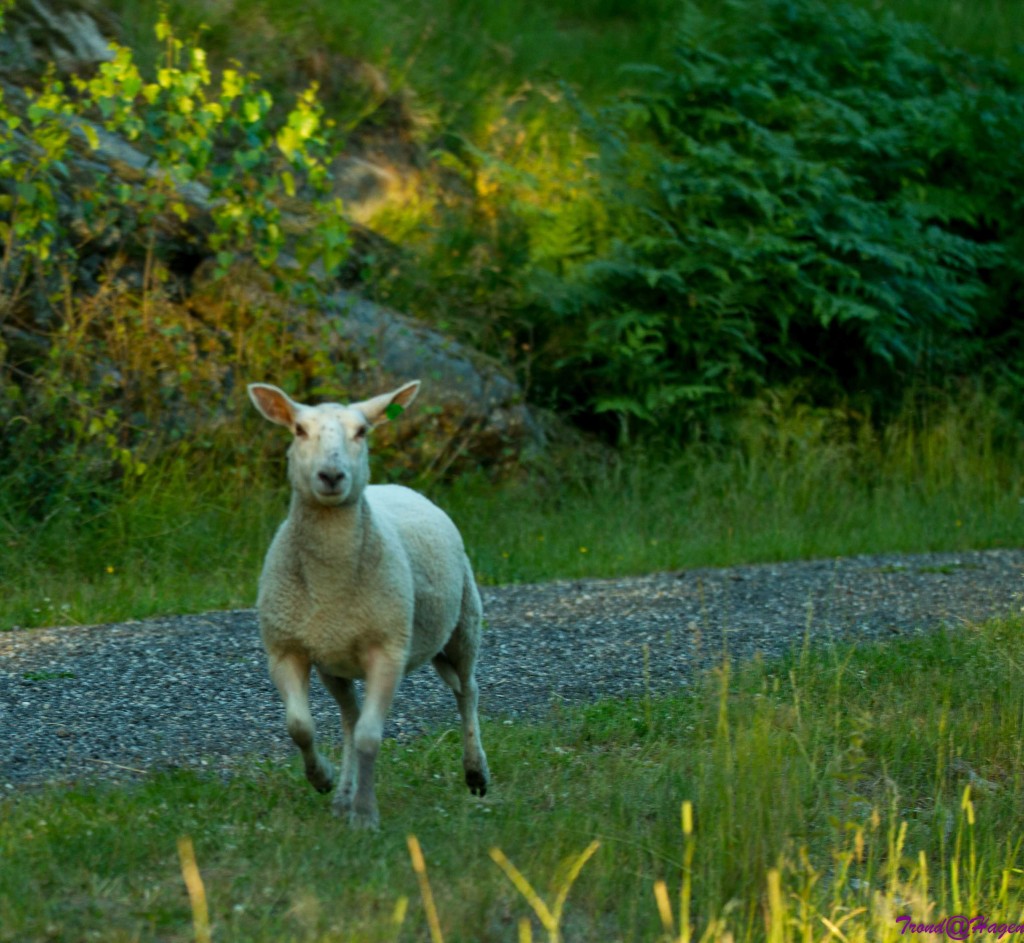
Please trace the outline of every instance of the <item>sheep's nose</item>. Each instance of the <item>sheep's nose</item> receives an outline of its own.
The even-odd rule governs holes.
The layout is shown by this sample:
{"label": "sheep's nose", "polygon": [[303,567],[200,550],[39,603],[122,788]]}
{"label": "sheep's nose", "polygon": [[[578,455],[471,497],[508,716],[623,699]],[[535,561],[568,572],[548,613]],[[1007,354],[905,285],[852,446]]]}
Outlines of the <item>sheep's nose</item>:
{"label": "sheep's nose", "polygon": [[344,479],[345,475],[345,471],[333,472],[322,471],[318,473],[319,479],[329,488],[333,490],[337,488]]}

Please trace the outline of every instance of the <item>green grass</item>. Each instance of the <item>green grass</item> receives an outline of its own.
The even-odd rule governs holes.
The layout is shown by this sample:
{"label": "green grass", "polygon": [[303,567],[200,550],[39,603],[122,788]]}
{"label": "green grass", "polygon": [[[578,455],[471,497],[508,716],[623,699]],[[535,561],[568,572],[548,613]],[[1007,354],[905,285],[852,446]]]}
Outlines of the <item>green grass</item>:
{"label": "green grass", "polygon": [[[560,0],[544,4],[521,0],[502,4],[460,0],[424,4],[409,0],[383,0],[379,3],[311,2],[298,9],[286,0],[242,0],[217,7],[197,0],[178,0],[169,6],[172,20],[183,29],[207,28],[204,45],[220,58],[236,57],[270,81],[276,89],[293,88],[316,77],[334,104],[343,124],[387,122],[386,114],[378,110],[383,100],[353,84],[345,73],[352,59],[368,62],[386,78],[392,92],[414,94],[406,100],[427,132],[473,133],[493,115],[493,105],[529,83],[548,83],[565,78],[591,96],[614,93],[621,86],[618,65],[658,58],[670,36],[663,27],[672,7],[671,0],[642,0],[628,4],[619,0]],[[128,43],[151,62],[161,55],[151,31],[161,4],[148,0],[141,3],[115,3]],[[344,56],[323,69],[320,56]]]}
{"label": "green grass", "polygon": [[642,464],[600,474],[562,495],[548,495],[526,482],[489,495],[478,488],[463,494],[463,486],[440,497],[463,528],[481,578],[489,582],[529,582],[553,578],[608,577],[690,567],[891,552],[918,552],[1019,546],[1024,538],[1024,489],[1016,479],[1004,492],[975,481],[933,489],[912,478],[896,478],[871,484],[834,472],[826,465],[768,460],[760,463],[742,455],[704,461],[691,457],[664,465]]}
{"label": "green grass", "polygon": [[[665,940],[654,887],[664,881],[678,935],[680,888],[686,885],[694,939],[776,940],[827,939],[827,919],[852,940],[890,941],[900,934],[894,916],[961,913],[1014,922],[1023,909],[1020,805],[1024,798],[1024,626],[1014,621],[857,648],[797,653],[792,660],[720,668],[691,694],[559,711],[544,723],[490,721],[484,728],[495,784],[486,801],[472,800],[461,783],[457,736],[444,731],[405,745],[387,741],[378,770],[383,829],[377,836],[351,832],[329,815],[329,801],[309,790],[297,768],[258,763],[224,782],[177,772],[125,787],[51,787],[17,794],[3,803],[0,825],[0,941],[195,940],[177,849],[180,836],[191,837],[216,939],[222,941],[411,940],[426,937],[426,918],[405,838],[415,833],[421,845],[444,940],[512,940],[531,908],[491,857],[499,847],[551,906],[571,862],[595,840],[601,844],[570,890],[560,927],[566,940]],[[683,836],[679,809],[691,802],[695,828]]]}
{"label": "green grass", "polygon": [[472,482],[461,482],[438,496],[464,530],[479,573],[490,582],[536,581],[557,577],[614,576],[688,567],[889,552],[919,552],[1021,545],[1024,540],[1024,463],[1014,423],[993,398],[967,391],[939,406],[908,400],[901,417],[879,433],[864,418],[813,409],[779,398],[765,400],[739,424],[729,449],[692,446],[668,460],[658,460],[649,454],[621,455],[613,465],[591,467],[547,490],[532,478],[492,492]]}
{"label": "green grass", "polygon": [[[573,453],[502,485],[471,476],[450,484],[420,482],[460,526],[480,581],[495,583],[634,574],[696,566],[876,553],[977,549],[1024,544],[1024,454],[995,398],[968,395],[933,411],[908,406],[905,419],[877,434],[866,422],[772,401],[751,415],[729,450],[693,446],[664,459],[648,453],[603,458]],[[183,463],[150,472],[135,489],[90,515],[71,499],[57,505],[43,522],[22,521],[11,508],[0,514],[0,628],[95,622],[253,605],[263,555],[287,508],[283,463],[259,463],[242,474],[228,473],[223,460],[213,467]],[[376,464],[377,480],[388,480],[388,470]]]}
{"label": "green grass", "polygon": [[[242,0],[217,6],[195,0],[181,0],[168,4],[145,0],[139,3],[112,3],[125,32],[125,39],[145,60],[154,61],[162,54],[151,30],[161,6],[167,6],[173,21],[184,31],[206,26],[205,46],[222,59],[234,57],[269,80],[277,90],[300,87],[315,77],[326,90],[343,124],[386,121],[380,99],[347,83],[344,61],[324,67],[323,53],[369,62],[386,77],[392,90],[410,89],[416,98],[411,103],[424,130],[468,135],[479,144],[487,140],[502,103],[525,87],[567,81],[592,103],[619,94],[627,81],[620,68],[624,64],[664,62],[668,56],[682,4],[673,0],[558,0],[543,4],[528,0],[512,0],[499,4],[460,0],[424,4],[409,0],[384,0],[373,4],[312,0],[298,9],[286,0]],[[1024,12],[1017,0],[853,0],[878,15],[890,14],[929,26],[943,42],[976,54],[1000,58],[1024,72]],[[757,16],[756,2],[734,13],[719,3],[705,4],[723,16]],[[565,122],[560,112],[554,124]]]}
{"label": "green grass", "polygon": [[979,55],[1001,59],[1018,73],[1024,73],[1024,7],[1016,0],[915,0],[854,0],[857,4],[879,14],[890,13],[900,19],[925,25],[945,44]]}
{"label": "green grass", "polygon": [[66,624],[109,621],[163,613],[188,612],[253,605],[260,563],[276,526],[287,512],[287,495],[267,482],[250,489],[236,479],[226,486],[215,471],[197,478],[184,463],[156,470],[140,486],[89,512],[87,501],[69,497],[41,521],[14,520],[13,512],[0,518],[0,581],[5,587],[0,627]]}

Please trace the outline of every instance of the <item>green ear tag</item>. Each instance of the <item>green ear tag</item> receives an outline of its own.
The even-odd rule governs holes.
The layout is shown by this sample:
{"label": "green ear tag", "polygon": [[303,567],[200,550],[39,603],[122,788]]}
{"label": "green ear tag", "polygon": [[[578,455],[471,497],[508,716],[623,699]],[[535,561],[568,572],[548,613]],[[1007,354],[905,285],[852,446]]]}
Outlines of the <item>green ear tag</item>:
{"label": "green ear tag", "polygon": [[397,403],[391,403],[386,407],[385,412],[386,417],[390,420],[396,420],[404,411],[404,407]]}

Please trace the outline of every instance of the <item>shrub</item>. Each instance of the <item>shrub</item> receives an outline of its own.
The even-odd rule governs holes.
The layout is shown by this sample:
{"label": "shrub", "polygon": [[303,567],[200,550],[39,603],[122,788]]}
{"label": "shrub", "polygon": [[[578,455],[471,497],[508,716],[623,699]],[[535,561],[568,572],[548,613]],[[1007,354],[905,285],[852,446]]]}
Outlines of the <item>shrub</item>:
{"label": "shrub", "polygon": [[615,226],[615,241],[570,272],[569,290],[539,292],[534,322],[546,340],[546,356],[538,376],[566,410],[617,420],[612,428],[683,435],[692,422],[769,387],[798,383],[818,402],[871,392],[877,412],[912,375],[933,382],[956,372],[992,370],[1020,385],[1023,378],[1012,352],[1021,341],[1017,311],[1023,295],[1024,171],[1024,88],[1000,67],[944,48],[923,28],[814,0],[730,0],[726,14],[705,15],[693,3],[687,8],[672,66],[643,68],[647,89],[584,120],[603,151],[599,194]]}
{"label": "shrub", "polygon": [[[348,232],[339,201],[330,198],[329,165],[336,147],[313,86],[298,95],[292,108],[276,119],[270,94],[235,63],[213,78],[202,47],[179,40],[163,16],[155,28],[166,55],[151,81],[140,73],[128,48],[118,47],[92,78],[46,75],[41,88],[0,100],[0,428],[0,458],[8,500],[41,513],[70,487],[91,494],[105,482],[144,473],[146,452],[167,443],[186,408],[192,425],[217,423],[224,410],[222,399],[238,370],[287,378],[304,360],[326,370],[314,325],[303,323],[297,301],[314,294],[318,278],[333,275],[349,253]],[[211,262],[199,280],[194,277],[203,260]],[[254,283],[268,285],[262,296],[250,290]],[[202,298],[186,296],[199,282]]]}
{"label": "shrub", "polygon": [[1021,288],[1019,254],[1021,167],[1024,102],[1020,85],[997,66],[941,47],[925,29],[814,0],[768,0],[755,4],[732,1],[727,17],[714,19],[689,6],[672,68],[647,68],[650,88],[594,118],[591,128],[604,145],[606,173],[601,195],[622,223],[621,238],[579,271],[578,287],[557,312],[560,330],[579,343],[573,351],[563,337],[554,367],[575,401],[642,426],[666,425],[676,433],[696,414],[776,384],[805,383],[818,400],[868,389],[882,401],[910,373],[939,375],[985,367],[1020,377],[1017,365],[1002,358],[1010,343],[1012,309]]}

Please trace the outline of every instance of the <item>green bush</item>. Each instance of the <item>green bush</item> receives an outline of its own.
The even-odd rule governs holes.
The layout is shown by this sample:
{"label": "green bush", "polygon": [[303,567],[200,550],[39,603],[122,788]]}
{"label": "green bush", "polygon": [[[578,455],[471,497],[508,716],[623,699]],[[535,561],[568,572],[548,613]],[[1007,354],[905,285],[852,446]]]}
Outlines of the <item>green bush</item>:
{"label": "green bush", "polygon": [[597,193],[614,225],[615,241],[570,271],[568,284],[542,281],[531,325],[546,347],[534,375],[565,411],[617,420],[606,428],[683,434],[693,421],[769,388],[797,383],[818,403],[870,392],[876,411],[911,377],[934,383],[952,374],[989,370],[1020,385],[1018,310],[1023,297],[1024,88],[999,66],[943,48],[925,29],[819,0],[731,0],[725,14],[708,15],[688,6],[672,66],[643,68],[647,89],[593,116],[585,116],[591,136],[602,145],[602,172]]}

